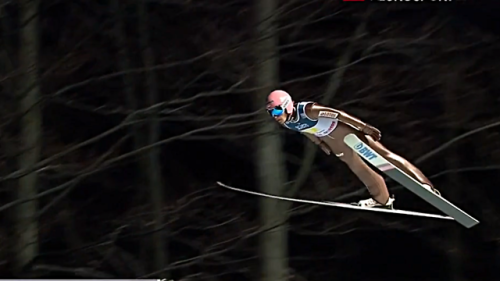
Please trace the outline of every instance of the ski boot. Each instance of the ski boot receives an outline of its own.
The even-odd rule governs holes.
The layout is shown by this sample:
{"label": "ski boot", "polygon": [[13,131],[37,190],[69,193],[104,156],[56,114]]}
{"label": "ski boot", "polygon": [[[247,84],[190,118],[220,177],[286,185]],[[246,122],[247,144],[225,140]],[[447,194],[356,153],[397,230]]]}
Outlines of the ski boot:
{"label": "ski boot", "polygon": [[360,201],[356,203],[352,203],[352,204],[360,207],[373,208],[380,208],[393,209],[393,204],[395,200],[393,197],[389,197],[388,202],[387,200],[386,204],[382,204],[378,202],[372,198],[361,200]]}

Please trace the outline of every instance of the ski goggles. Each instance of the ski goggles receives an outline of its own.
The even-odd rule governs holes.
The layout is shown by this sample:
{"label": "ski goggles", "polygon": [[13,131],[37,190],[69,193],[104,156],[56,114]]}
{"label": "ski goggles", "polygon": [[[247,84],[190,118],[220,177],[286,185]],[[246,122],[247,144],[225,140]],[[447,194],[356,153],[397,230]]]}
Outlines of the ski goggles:
{"label": "ski goggles", "polygon": [[284,110],[281,106],[277,106],[272,109],[268,109],[268,113],[273,117],[277,117],[281,116],[284,112]]}

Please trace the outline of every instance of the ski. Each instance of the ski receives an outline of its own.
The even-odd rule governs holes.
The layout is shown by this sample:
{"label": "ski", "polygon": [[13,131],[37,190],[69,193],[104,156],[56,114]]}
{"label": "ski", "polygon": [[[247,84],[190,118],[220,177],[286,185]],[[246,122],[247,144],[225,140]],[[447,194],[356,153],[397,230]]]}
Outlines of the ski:
{"label": "ski", "polygon": [[374,208],[370,208],[362,207],[346,203],[333,202],[329,202],[310,200],[299,199],[287,197],[278,196],[257,192],[247,190],[234,187],[224,184],[220,182],[216,182],[219,186],[235,191],[269,198],[286,201],[301,203],[320,205],[324,206],[344,208],[351,209],[369,211],[387,213],[407,215],[412,216],[432,218],[448,220],[454,220],[453,217],[434,214],[424,213],[412,211],[392,209]]}
{"label": "ski", "polygon": [[344,143],[354,150],[359,155],[365,160],[415,194],[427,202],[447,215],[451,216],[456,221],[465,227],[470,228],[478,224],[480,222],[442,197],[435,194],[427,189],[418,182],[388,161],[360,139],[354,134],[349,134],[344,139]]}

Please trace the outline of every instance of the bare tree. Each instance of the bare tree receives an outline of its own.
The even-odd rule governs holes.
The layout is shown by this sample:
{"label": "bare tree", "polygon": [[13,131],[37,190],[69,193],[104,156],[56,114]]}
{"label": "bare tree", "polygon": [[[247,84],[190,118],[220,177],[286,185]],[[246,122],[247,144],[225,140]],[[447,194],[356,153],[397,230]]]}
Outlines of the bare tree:
{"label": "bare tree", "polygon": [[[153,224],[154,230],[151,241],[152,245],[154,270],[158,270],[166,266],[167,258],[165,253],[166,247],[164,231],[162,207],[163,203],[163,191],[164,185],[162,181],[160,157],[160,150],[159,146],[153,146],[147,153],[147,181],[152,209],[154,223]],[[141,1],[138,4],[139,22],[140,44],[144,66],[148,68],[155,65],[154,53],[150,43],[150,33],[149,28],[147,2]],[[149,145],[157,143],[160,137],[159,108],[152,108],[148,113],[148,135],[147,140]],[[148,72],[146,75],[146,86],[148,94],[147,102],[148,106],[152,106],[159,102],[158,93],[158,89],[156,72]],[[159,277],[166,278],[165,272],[162,272]]]}
{"label": "bare tree", "polygon": [[[38,9],[39,1],[29,0],[21,0],[19,4],[20,12],[20,24],[22,28],[20,34],[19,64],[22,73],[17,81],[17,92],[19,103],[19,110],[22,115],[20,122],[20,154],[18,160],[19,169],[29,169],[40,160],[42,120],[40,102],[40,90],[38,68],[39,37],[38,28]],[[16,224],[16,235],[17,239],[14,245],[16,270],[20,270],[26,265],[31,262],[38,252],[38,224],[36,215],[38,207],[37,200],[31,200],[17,206],[14,213]],[[37,196],[37,173],[30,173],[18,179],[17,198]]]}
{"label": "bare tree", "polygon": [[[114,29],[114,34],[116,39],[117,57],[116,61],[117,61],[119,71],[126,72],[133,68],[133,64],[130,54],[130,49],[127,43],[126,20],[124,4],[117,0],[111,0],[110,11],[115,14]],[[123,89],[125,96],[127,106],[131,112],[139,109],[140,105],[139,101],[136,97],[135,92],[136,80],[135,75],[128,73],[122,77],[123,85]],[[138,122],[130,126],[130,133],[133,138],[133,147],[135,151],[143,147],[146,143],[146,139],[141,128],[144,127],[144,122]],[[135,181],[135,185],[138,187],[145,185],[148,171],[148,160],[146,156],[141,154],[136,157],[138,161],[138,172]],[[146,247],[142,247],[141,256],[147,257],[149,248],[147,244],[149,244],[149,240],[145,239],[143,241]],[[147,192],[140,189],[138,191],[140,195],[138,201],[142,201],[142,199]],[[133,119],[138,119],[137,117]]]}
{"label": "bare tree", "polygon": [[[139,109],[139,103],[135,95],[135,81],[136,83],[135,75],[126,72],[133,68],[133,67],[130,55],[130,49],[127,43],[126,24],[123,4],[120,4],[120,0],[113,0],[111,3],[110,8],[115,15],[114,33],[116,38],[116,47],[118,51],[116,60],[118,64],[119,71],[127,73],[122,77],[123,85],[123,90],[128,108],[132,111]],[[144,137],[139,130],[140,124],[130,125],[132,135],[134,139],[134,149],[138,149],[144,145]],[[145,174],[145,166],[144,161],[141,166],[143,170],[142,174]],[[141,161],[145,159],[144,157],[140,157]]]}
{"label": "bare tree", "polygon": [[[460,80],[462,66],[455,57],[450,65],[442,66],[445,74],[443,78],[443,93],[444,91],[443,100],[445,111],[444,115],[445,123],[449,127],[448,132],[448,139],[453,139],[459,134],[460,119],[464,117],[456,115],[461,111],[457,97],[457,92],[460,89],[461,79]],[[462,262],[464,253],[464,247],[462,244],[462,235],[460,229],[455,228],[450,230],[448,240],[450,244],[449,247],[456,249],[449,254],[449,265],[451,269],[449,278],[453,281],[461,281],[465,280],[463,274],[463,266]],[[459,170],[460,160],[458,148],[454,147],[449,149],[447,157],[445,158],[447,170]],[[462,201],[462,191],[458,188],[451,188],[449,194],[445,195],[452,200],[458,202]],[[461,185],[460,174],[456,173],[449,173],[448,178],[449,184],[454,187]]]}
{"label": "bare tree", "polygon": [[[254,96],[254,105],[256,109],[263,108],[266,97],[278,84],[279,75],[278,38],[276,24],[277,14],[276,10],[277,0],[256,0],[255,9],[256,30],[258,39],[255,48],[255,57],[257,62],[255,72],[256,85],[260,88]],[[287,279],[288,262],[287,257],[287,226],[283,203],[272,199],[260,198],[260,218],[263,228],[272,228],[260,235],[261,281],[278,281]],[[258,126],[259,134],[256,141],[256,152],[257,176],[261,190],[266,193],[273,194],[282,194],[286,177],[284,158],[282,150],[282,141],[280,135],[272,133],[276,125],[268,121],[264,121]],[[263,118],[267,117],[264,112],[256,118]]]}

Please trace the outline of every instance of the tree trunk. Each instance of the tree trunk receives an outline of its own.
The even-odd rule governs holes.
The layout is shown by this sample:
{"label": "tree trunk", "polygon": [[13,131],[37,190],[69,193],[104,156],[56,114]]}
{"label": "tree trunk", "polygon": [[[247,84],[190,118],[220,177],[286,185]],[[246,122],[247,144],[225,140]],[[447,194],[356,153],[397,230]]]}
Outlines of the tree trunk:
{"label": "tree trunk", "polygon": [[[127,43],[126,20],[124,4],[117,0],[110,1],[110,11],[115,14],[115,21],[114,30],[116,41],[118,70],[121,71],[131,70],[133,66],[130,54],[130,49]],[[141,187],[147,185],[147,174],[148,160],[147,156],[141,154],[136,157],[138,169],[135,181],[135,185],[137,188],[137,201],[143,203],[148,197],[149,192]],[[123,75],[123,88],[128,108],[132,110],[138,110],[141,106],[135,94],[136,81],[135,74],[129,74]],[[130,126],[130,133],[133,138],[133,150],[139,149],[145,146],[146,142],[145,133],[148,131],[144,129],[145,125],[141,122]],[[149,237],[144,237],[141,242],[142,246],[139,255],[142,262],[147,263],[149,254],[152,250]]]}
{"label": "tree trunk", "polygon": [[[444,93],[445,113],[447,117],[448,126],[450,129],[448,133],[447,139],[452,139],[459,134],[460,114],[462,110],[458,104],[457,97],[459,96],[457,92],[460,88],[458,84],[460,83],[460,65],[456,63],[444,68],[442,73],[448,73],[446,77]],[[452,229],[449,235],[450,245],[453,249],[450,254],[449,259],[449,265],[450,273],[449,280],[454,281],[461,281],[465,280],[463,276],[463,261],[464,249],[460,229],[457,227]],[[452,172],[447,177],[447,182],[450,187],[447,195],[445,194],[451,202],[460,202],[462,194],[461,180],[459,174]],[[459,151],[454,147],[449,149],[446,159],[446,170],[455,170],[459,168]]]}
{"label": "tree trunk", "polygon": [[[152,238],[153,266],[152,270],[159,270],[167,266],[166,245],[165,240],[167,236],[163,230],[163,216],[162,212],[163,198],[163,185],[161,176],[160,147],[157,146],[149,150],[147,157],[148,164],[147,169],[147,181],[150,194],[150,202],[152,209],[154,223],[153,225],[155,230],[152,234]],[[145,67],[152,67],[155,63],[153,50],[150,45],[150,36],[148,18],[147,3],[142,1],[138,4],[139,18],[140,46],[141,47],[143,62]],[[160,126],[159,121],[159,113],[158,108],[148,112],[148,144],[152,144],[159,141]],[[147,99],[148,107],[158,103],[158,90],[156,72],[152,71],[146,73],[146,85],[148,93]],[[167,274],[161,274],[157,277],[164,278],[168,278]]]}
{"label": "tree trunk", "polygon": [[[41,146],[41,108],[39,104],[40,92],[38,66],[39,37],[38,28],[38,1],[30,0],[19,0],[20,14],[20,24],[22,28],[20,33],[19,64],[22,74],[17,82],[17,92],[19,103],[19,111],[23,114],[20,121],[20,154],[18,160],[19,169],[28,170],[39,161]],[[38,222],[37,215],[38,203],[35,199],[17,206],[14,212],[17,238],[14,245],[14,263],[15,271],[18,271],[31,262],[38,252]],[[17,198],[33,197],[37,195],[37,173],[31,173],[19,179],[16,194]]]}
{"label": "tree trunk", "polygon": [[[129,48],[127,42],[126,25],[123,4],[120,4],[120,0],[111,0],[111,11],[116,14],[114,30],[116,41],[118,67],[119,71],[126,71],[132,69],[132,65]],[[135,78],[135,74],[128,73],[130,74],[123,75],[123,87],[128,108],[132,110],[137,110],[140,106],[135,96],[135,92],[134,88],[136,84]],[[138,149],[144,146],[145,140],[139,129],[142,125],[139,123],[131,126],[131,131],[134,141],[134,149]],[[139,184],[144,182],[144,176],[146,173],[145,167],[140,167],[145,171],[140,173],[138,182]],[[146,157],[139,156],[140,164],[140,165],[144,166]]]}
{"label": "tree trunk", "polygon": [[[276,22],[276,10],[277,0],[256,0],[256,24],[257,42],[255,48],[255,56],[257,65],[255,74],[256,86],[260,88],[254,96],[254,109],[264,109],[266,96],[278,85],[279,76],[278,41]],[[260,198],[260,218],[262,226],[266,230],[260,235],[261,281],[281,281],[287,280],[288,259],[287,246],[287,225],[283,202],[267,198]],[[279,134],[273,133],[276,129],[276,125],[264,112],[256,118],[262,118],[262,122],[259,124],[256,145],[257,176],[261,191],[266,193],[278,195],[282,193],[286,177],[285,164],[282,149],[282,142]]]}

